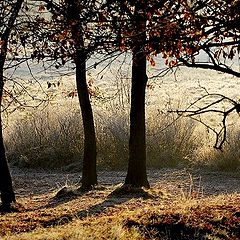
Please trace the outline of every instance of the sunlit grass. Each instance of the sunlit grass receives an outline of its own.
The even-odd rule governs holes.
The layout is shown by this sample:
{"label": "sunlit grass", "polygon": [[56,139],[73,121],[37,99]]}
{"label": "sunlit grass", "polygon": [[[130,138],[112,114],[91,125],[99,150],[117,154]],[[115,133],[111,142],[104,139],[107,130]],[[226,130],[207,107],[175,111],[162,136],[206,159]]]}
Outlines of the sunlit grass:
{"label": "sunlit grass", "polygon": [[[189,72],[185,69],[177,71],[175,75],[168,75],[159,79],[150,79],[147,90],[146,105],[147,153],[147,164],[149,168],[174,167],[208,167],[223,171],[238,170],[240,166],[238,150],[238,129],[233,130],[228,136],[228,143],[226,143],[222,153],[213,149],[214,141],[213,135],[209,134],[204,127],[189,119],[179,119],[175,122],[176,115],[167,113],[167,110],[183,109],[207,91],[219,92],[235,98],[238,91],[235,79],[214,72],[201,70]],[[17,109],[13,114],[5,115],[4,123],[4,138],[9,162],[14,165],[22,167],[30,167],[61,168],[67,170],[80,171],[82,166],[83,146],[83,129],[80,111],[77,97],[70,98],[68,94],[75,91],[74,75],[68,78],[53,78],[51,87],[49,89],[46,81],[42,81],[42,87],[37,82],[37,89],[42,89],[41,96],[48,96],[49,101],[37,109],[33,108]],[[128,160],[130,83],[128,73],[117,77],[113,74],[119,73],[116,69],[112,72],[107,72],[101,80],[97,74],[89,74],[88,78],[92,80],[91,91],[97,91],[97,97],[91,99],[94,113],[98,151],[97,160],[99,169],[126,169]],[[220,120],[210,115],[210,121],[214,125],[220,125]],[[34,93],[35,85],[30,83],[30,93]],[[28,95],[31,105],[35,100]],[[20,96],[22,102],[25,96]],[[233,119],[234,123],[239,119]],[[60,85],[56,86],[59,80]]]}
{"label": "sunlit grass", "polygon": [[239,202],[240,198],[239,194],[223,195],[209,197],[205,198],[194,195],[190,195],[186,191],[187,198],[180,194],[172,194],[166,191],[162,191],[157,185],[150,190],[132,189],[116,190],[120,185],[103,190],[94,190],[89,193],[77,195],[73,199],[68,197],[56,199],[55,205],[48,205],[54,195],[48,196],[41,195],[38,199],[26,199],[24,207],[20,212],[0,215],[1,225],[1,239],[6,240],[19,240],[42,239],[52,240],[59,239],[117,239],[121,240],[166,239],[175,239],[172,237],[179,237],[176,239],[236,239],[239,233],[240,221],[240,206]]}
{"label": "sunlit grass", "polygon": [[[69,112],[69,105],[64,107],[59,108],[55,106],[50,106],[41,111],[35,110],[24,119],[19,119],[11,126],[6,131],[5,139],[8,159],[12,164],[22,167],[48,167],[52,168],[57,167],[76,170],[81,167],[81,160],[83,153],[83,129],[80,112],[75,104]],[[171,116],[159,115],[154,120],[154,117],[147,122],[147,143],[148,167],[155,167],[170,166],[175,167],[184,164],[190,164],[192,159],[195,155],[197,148],[201,146],[195,131],[196,125],[192,122],[182,119],[170,124],[174,120]],[[127,167],[128,151],[129,127],[128,111],[104,111],[95,113],[96,130],[98,149],[98,167],[106,169],[123,169]]]}
{"label": "sunlit grass", "polygon": [[[27,114],[25,118],[15,119],[14,123],[4,130],[5,136],[5,142],[8,158],[11,164],[21,167],[34,167],[57,168],[73,171],[81,171],[83,151],[83,129],[80,111],[76,102],[70,100],[67,105],[58,106],[54,105],[50,105],[41,111],[35,110]],[[214,140],[213,136],[209,135],[204,128],[190,119],[182,118],[175,120],[174,115],[160,113],[148,112],[147,123],[147,164],[150,168],[173,167],[206,167],[217,170],[226,171],[238,170],[240,166],[239,155],[239,151],[238,130],[229,130],[229,138],[230,142],[226,142],[223,152],[213,149]],[[129,111],[121,109],[117,110],[103,108],[95,110],[95,121],[98,151],[97,160],[99,169],[109,169],[113,170],[122,169],[126,169],[128,157],[129,119],[128,117]]]}

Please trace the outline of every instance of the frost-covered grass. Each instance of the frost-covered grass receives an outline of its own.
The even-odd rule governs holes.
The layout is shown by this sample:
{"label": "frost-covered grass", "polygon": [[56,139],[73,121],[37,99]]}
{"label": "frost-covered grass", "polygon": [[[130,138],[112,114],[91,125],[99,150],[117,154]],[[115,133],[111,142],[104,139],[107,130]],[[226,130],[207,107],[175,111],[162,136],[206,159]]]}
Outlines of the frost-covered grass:
{"label": "frost-covered grass", "polygon": [[[73,103],[71,108],[70,104],[60,108],[56,106],[49,106],[41,111],[35,110],[22,119],[16,120],[14,124],[5,129],[5,141],[8,158],[11,164],[22,167],[34,167],[57,168],[76,171],[81,170],[81,165],[83,153],[83,130],[80,112],[77,105]],[[193,167],[206,166],[220,170],[236,170],[240,167],[239,156],[239,144],[237,130],[230,135],[231,142],[227,144],[223,152],[213,149],[213,138],[210,143],[206,131],[190,119],[182,118],[176,120],[173,115],[159,113],[150,115],[148,112],[147,123],[147,164],[149,168],[172,167]],[[95,111],[95,119],[98,153],[98,167],[105,169],[123,169],[127,168],[128,152],[129,126],[128,110],[114,110],[106,109],[99,112]]]}
{"label": "frost-covered grass", "polygon": [[[213,136],[207,133],[204,128],[192,120],[185,118],[176,120],[175,114],[168,114],[167,110],[183,109],[207,91],[220,93],[236,99],[239,92],[237,80],[233,77],[213,72],[200,70],[198,71],[185,69],[177,71],[175,75],[168,75],[159,79],[150,79],[147,90],[146,103],[147,151],[148,167],[152,167],[205,166],[221,170],[232,170],[239,169],[240,165],[238,154],[239,145],[237,128],[229,133],[229,142],[225,146],[224,151],[220,152],[213,149],[214,141]],[[59,79],[55,77],[51,82],[55,84],[48,88],[46,80],[41,83],[45,94],[50,100],[49,104],[45,103],[38,109],[28,108],[18,109],[4,119],[7,126],[4,130],[4,136],[9,162],[13,164],[24,167],[42,167],[53,168],[58,167],[70,170],[80,170],[83,152],[83,129],[77,97],[69,98],[68,94],[75,91],[74,76]],[[125,169],[127,165],[128,155],[129,121],[129,78],[124,80],[129,75],[125,72],[115,70],[110,73],[103,73],[103,77],[95,75],[88,75],[92,90],[97,96],[92,99],[95,121],[98,150],[98,167],[106,169]],[[217,116],[211,115],[209,121],[215,126],[219,125]],[[60,86],[56,87],[57,81],[61,82]],[[30,91],[35,89],[33,84]],[[32,98],[30,103],[35,103]]]}
{"label": "frost-covered grass", "polygon": [[[68,105],[60,109],[55,106],[50,106],[41,111],[36,110],[21,120],[16,120],[12,126],[6,129],[6,143],[7,155],[10,162],[16,165],[30,167],[58,167],[71,169],[72,168],[77,170],[81,165],[81,160],[83,152],[83,130],[80,113],[76,105],[69,112],[69,105]],[[195,125],[194,123],[184,119],[173,122],[175,120],[170,116],[160,115],[148,119],[147,126],[147,143],[148,167],[157,167],[170,166],[175,167],[182,164],[190,164],[200,144],[195,131]],[[98,166],[106,169],[115,169],[127,167],[129,128],[128,111],[118,110],[95,112],[96,131],[98,148]]]}

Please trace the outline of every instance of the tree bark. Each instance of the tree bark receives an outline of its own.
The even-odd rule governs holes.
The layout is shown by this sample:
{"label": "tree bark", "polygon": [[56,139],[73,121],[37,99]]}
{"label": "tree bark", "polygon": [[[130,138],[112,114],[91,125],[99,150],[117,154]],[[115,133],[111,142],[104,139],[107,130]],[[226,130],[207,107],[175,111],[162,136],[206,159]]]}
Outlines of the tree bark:
{"label": "tree bark", "polygon": [[79,100],[82,116],[84,131],[84,154],[83,158],[82,181],[82,190],[88,190],[92,188],[92,186],[97,184],[96,161],[97,152],[96,149],[96,142],[94,122],[92,109],[89,96],[87,83],[86,76],[86,60],[84,51],[78,51],[76,58],[76,77],[77,89]]}
{"label": "tree bark", "polygon": [[132,57],[132,78],[131,99],[130,122],[130,128],[129,151],[129,158],[127,175],[125,180],[125,184],[131,185],[134,187],[150,187],[147,177],[146,166],[146,140],[145,117],[145,95],[147,80],[148,80],[146,70],[146,55],[145,51],[146,33],[146,19],[145,14],[146,2],[142,1],[137,1],[135,6],[135,10],[133,18],[133,32],[134,36],[132,42],[133,40]]}
{"label": "tree bark", "polygon": [[[5,153],[5,149],[3,140],[2,127],[2,118],[1,107],[0,110],[0,189],[2,206],[6,207],[4,208],[9,208],[11,204],[12,203],[16,201],[14,191],[13,192],[12,180],[9,169]],[[0,106],[3,106],[2,105],[3,89],[4,85],[3,72],[3,63],[0,63]],[[1,62],[3,62],[2,59],[0,59]]]}
{"label": "tree bark", "polygon": [[0,186],[1,200],[3,208],[3,209],[8,210],[10,207],[11,203],[15,202],[16,201],[14,191],[13,192],[12,180],[7,161],[5,153],[5,149],[3,140],[2,125],[2,103],[4,83],[3,71],[7,53],[8,41],[15,21],[21,8],[22,4],[24,0],[18,0],[12,7],[9,13],[10,16],[8,22],[6,23],[5,30],[6,31],[2,32],[1,37],[2,44],[0,44]]}
{"label": "tree bark", "polygon": [[147,179],[146,166],[146,141],[145,118],[145,93],[147,81],[146,68],[146,58],[145,54],[140,47],[136,47],[133,51],[132,74],[131,104],[130,117],[130,130],[129,151],[129,155],[128,170],[127,175],[125,180],[125,184],[131,185],[135,187],[145,187],[150,188],[149,183]]}
{"label": "tree bark", "polygon": [[84,133],[84,154],[83,158],[82,181],[81,179],[82,184],[81,189],[84,190],[89,190],[93,186],[97,184],[96,161],[97,152],[96,147],[96,140],[94,122],[92,109],[88,89],[86,75],[86,62],[87,58],[86,51],[84,44],[82,25],[79,15],[79,9],[76,0],[67,0],[68,14],[68,19],[70,28],[71,26],[72,37],[74,41],[76,54],[75,52],[76,76],[76,80],[78,96],[81,110],[83,123]]}

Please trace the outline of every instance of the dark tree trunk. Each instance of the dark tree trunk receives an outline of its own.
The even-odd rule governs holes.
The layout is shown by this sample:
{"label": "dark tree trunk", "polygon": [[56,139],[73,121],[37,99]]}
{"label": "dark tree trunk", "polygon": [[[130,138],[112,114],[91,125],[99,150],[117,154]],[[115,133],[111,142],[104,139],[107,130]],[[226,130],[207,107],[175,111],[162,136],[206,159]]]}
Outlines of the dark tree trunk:
{"label": "dark tree trunk", "polygon": [[[15,202],[15,195],[13,190],[12,181],[7,161],[5,153],[5,149],[3,140],[2,127],[2,117],[1,108],[0,111],[0,189],[2,206],[6,209],[10,207],[11,203]],[[0,64],[0,106],[2,106],[2,100],[4,83],[3,78],[3,64],[4,63]]]}
{"label": "dark tree trunk", "polygon": [[145,15],[146,1],[136,1],[135,12],[133,18],[133,25],[134,33],[132,53],[132,80],[131,99],[130,122],[130,129],[129,152],[129,159],[127,175],[124,183],[136,187],[150,187],[147,177],[146,166],[146,140],[145,117],[145,95],[147,80],[148,80],[146,70],[146,55],[145,51],[146,31],[146,20]]}
{"label": "dark tree trunk", "polygon": [[3,140],[2,125],[2,104],[3,90],[4,84],[3,71],[7,53],[8,40],[10,35],[16,19],[21,8],[22,4],[24,0],[18,0],[13,5],[9,13],[10,16],[8,21],[4,27],[5,27],[5,31],[1,33],[1,39],[3,43],[0,47],[0,188],[1,198],[3,210],[8,210],[10,207],[11,203],[15,202],[16,201],[14,191],[13,192],[12,180],[7,161],[5,153],[5,149]]}
{"label": "dark tree trunk", "polygon": [[10,207],[11,203],[12,203],[16,201],[14,191],[13,192],[12,180],[7,161],[5,153],[5,149],[3,140],[2,125],[2,102],[4,83],[3,72],[7,51],[8,40],[15,21],[21,8],[21,6],[23,2],[23,0],[18,0],[12,7],[12,8],[9,13],[10,15],[9,19],[5,26],[5,31],[1,33],[1,39],[3,43],[0,47],[0,188],[2,207],[3,210],[8,210]]}
{"label": "dark tree trunk", "polygon": [[85,190],[92,188],[92,186],[97,184],[96,161],[96,154],[97,156],[96,147],[96,142],[94,122],[92,109],[89,96],[87,83],[86,78],[86,60],[84,51],[77,52],[76,61],[76,79],[78,95],[81,109],[83,123],[84,131],[84,154],[83,158],[82,181],[82,189]]}
{"label": "dark tree trunk", "polygon": [[70,28],[71,26],[72,36],[75,44],[76,54],[75,52],[76,75],[76,81],[79,100],[82,116],[84,132],[84,154],[83,159],[82,180],[82,190],[89,190],[93,186],[97,184],[96,161],[96,157],[97,153],[96,148],[96,140],[94,122],[92,109],[88,89],[86,75],[86,61],[87,57],[85,49],[84,44],[82,25],[79,15],[80,10],[76,0],[67,0],[68,14],[68,19]]}
{"label": "dark tree trunk", "polygon": [[146,148],[145,113],[145,93],[147,81],[146,68],[146,57],[144,53],[140,47],[136,47],[133,51],[132,76],[131,102],[130,121],[130,129],[129,152],[129,159],[127,176],[125,180],[125,184],[129,184],[135,187],[145,187],[149,188],[149,183],[147,179],[146,166]]}

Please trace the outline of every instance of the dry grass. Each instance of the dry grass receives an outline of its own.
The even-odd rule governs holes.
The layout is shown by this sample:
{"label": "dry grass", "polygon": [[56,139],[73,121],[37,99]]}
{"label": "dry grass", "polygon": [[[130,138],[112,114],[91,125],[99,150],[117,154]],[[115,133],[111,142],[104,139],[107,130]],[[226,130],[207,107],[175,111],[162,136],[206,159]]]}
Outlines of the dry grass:
{"label": "dry grass", "polygon": [[[80,171],[82,166],[83,146],[83,130],[80,112],[75,101],[69,101],[67,105],[61,106],[49,106],[42,111],[35,110],[30,113],[23,119],[16,119],[15,123],[5,129],[5,143],[7,151],[7,156],[11,164],[20,167],[32,167],[61,168],[67,170]],[[223,152],[214,150],[207,135],[203,129],[188,119],[182,119],[174,120],[174,116],[165,114],[150,112],[147,118],[147,165],[151,168],[174,167],[195,167],[202,166],[217,170],[226,171],[238,170],[240,168],[239,147],[239,130],[232,130]],[[126,169],[128,158],[128,150],[129,128],[128,110],[118,109],[118,110],[101,108],[95,111],[95,120],[98,152],[97,159],[99,169],[108,169],[112,170],[121,169]]]}
{"label": "dry grass", "polygon": [[55,106],[49,106],[42,111],[36,110],[31,111],[24,119],[19,119],[10,127],[6,131],[6,146],[8,159],[13,165],[17,165],[23,167],[44,167],[53,168],[57,166],[66,166],[80,159],[82,155],[83,137],[83,132],[79,110],[73,107],[71,112],[67,112],[67,109],[64,110]]}
{"label": "dry grass", "polygon": [[[48,168],[59,167],[78,170],[81,168],[81,160],[83,153],[83,130],[80,113],[77,105],[73,102],[69,102],[66,106],[49,106],[42,111],[34,110],[28,114],[25,118],[18,121],[5,130],[5,140],[8,159],[14,165],[22,167],[44,167]],[[170,117],[158,115],[155,121],[153,116],[148,122],[147,148],[148,154],[148,167],[176,166],[182,163],[188,163],[195,154],[197,147],[201,145],[197,143],[194,124],[184,120],[180,120],[163,130],[172,120]],[[128,111],[118,110],[119,111],[100,108],[95,113],[95,120],[98,149],[98,165],[100,168],[117,169],[126,168],[128,156],[129,122],[128,115]],[[68,110],[71,106],[71,111]]]}
{"label": "dry grass", "polygon": [[156,187],[149,192],[140,190],[132,192],[113,194],[114,188],[104,190],[95,190],[91,192],[71,197],[66,196],[62,199],[55,199],[55,202],[49,203],[51,199],[49,196],[39,196],[38,199],[34,198],[20,203],[25,206],[17,213],[11,213],[0,216],[1,220],[1,239],[50,239],[117,239],[121,240],[130,239],[224,239],[237,239],[240,235],[239,231],[240,227],[240,206],[239,202],[240,198],[240,194],[224,195],[200,199],[193,198],[185,199],[164,193]]}
{"label": "dry grass", "polygon": [[[83,130],[80,113],[78,107],[75,102],[70,102],[64,106],[49,106],[42,111],[34,110],[27,115],[24,119],[16,119],[16,122],[5,129],[5,140],[8,159],[14,165],[21,167],[41,167],[50,168],[59,167],[67,169],[77,170],[81,169],[81,160],[83,153]],[[192,163],[196,155],[197,149],[201,147],[202,143],[197,136],[196,125],[192,122],[185,119],[180,119],[172,124],[169,124],[174,120],[173,116],[158,114],[157,116],[149,114],[147,124],[147,154],[149,167],[175,167],[181,165],[188,165]],[[110,169],[126,169],[128,157],[129,119],[128,120],[129,111],[121,109],[108,109],[100,108],[95,113],[95,119],[98,153],[98,164],[99,168]]]}
{"label": "dry grass", "polygon": [[[148,167],[160,168],[165,167],[174,167],[205,166],[223,171],[232,171],[240,168],[239,147],[239,133],[238,128],[229,134],[228,143],[222,153],[213,150],[214,141],[204,130],[188,119],[180,119],[174,122],[175,116],[166,114],[166,110],[183,109],[191,102],[203,94],[205,88],[212,92],[228,93],[229,97],[235,98],[235,93],[239,92],[235,82],[223,75],[219,83],[219,74],[214,72],[198,71],[190,72],[183,69],[178,71],[176,75],[168,75],[163,78],[150,80],[146,100],[147,158]],[[75,87],[74,75],[66,79],[55,76],[50,82],[54,84],[49,88],[46,81],[49,76],[42,73],[39,84],[34,82],[27,84],[27,89],[22,92],[20,87],[19,92],[21,103],[21,108],[17,103],[13,102],[9,110],[17,108],[15,112],[9,115],[5,112],[4,125],[4,137],[8,160],[14,165],[24,167],[37,167],[54,168],[59,167],[66,170],[80,171],[82,166],[83,144],[83,131],[80,111],[77,97],[70,98],[68,93],[75,93]],[[97,138],[98,156],[98,169],[126,169],[128,158],[130,82],[128,72],[116,71],[106,71],[103,79],[95,72],[89,74],[88,79],[91,83],[91,90],[97,95],[91,99],[94,113]],[[28,107],[41,102],[42,98],[48,101],[37,109]],[[220,125],[215,115],[208,118],[214,125]],[[11,92],[17,87],[10,83],[7,89]],[[236,125],[237,117],[231,120]],[[153,69],[149,69],[150,76]],[[10,96],[6,96],[6,101]]]}
{"label": "dry grass", "polygon": [[[29,188],[29,195],[18,196],[17,212],[0,214],[0,238],[4,240],[15,240],[46,239],[50,240],[65,239],[117,239],[121,240],[170,239],[238,239],[240,235],[240,192],[235,193],[203,196],[201,187],[206,183],[199,181],[189,173],[177,172],[170,173],[166,169],[167,182],[163,181],[165,176],[161,174],[162,181],[157,180],[150,190],[143,189],[121,188],[122,184],[99,186],[88,193],[79,192],[76,186],[72,184],[72,189],[63,187],[59,190],[51,190],[46,194],[47,189],[39,179],[47,178],[48,174],[34,177],[35,185],[31,181],[26,179],[19,187]],[[215,179],[219,179],[218,184],[223,179],[228,180],[226,176],[218,175]],[[35,186],[36,191],[33,195],[29,186]],[[53,175],[60,179],[64,177],[63,175]],[[208,179],[208,184],[213,184],[212,179]],[[21,175],[14,175],[14,178],[21,178]],[[216,182],[212,189],[218,187]],[[235,179],[229,178],[229,182]],[[45,193],[41,193],[44,187]],[[116,176],[113,172],[112,177]]]}

